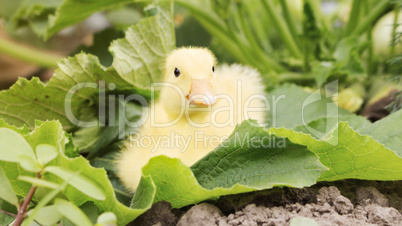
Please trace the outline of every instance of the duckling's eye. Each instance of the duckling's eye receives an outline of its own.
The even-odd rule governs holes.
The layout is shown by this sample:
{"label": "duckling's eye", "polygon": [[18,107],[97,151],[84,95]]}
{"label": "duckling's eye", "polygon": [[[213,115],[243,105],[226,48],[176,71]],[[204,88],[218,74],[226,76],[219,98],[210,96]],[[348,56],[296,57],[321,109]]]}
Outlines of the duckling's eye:
{"label": "duckling's eye", "polygon": [[212,72],[214,72],[215,68],[214,70],[214,66],[212,66]]}
{"label": "duckling's eye", "polygon": [[175,68],[174,73],[176,77],[180,76],[180,70],[177,68]]}

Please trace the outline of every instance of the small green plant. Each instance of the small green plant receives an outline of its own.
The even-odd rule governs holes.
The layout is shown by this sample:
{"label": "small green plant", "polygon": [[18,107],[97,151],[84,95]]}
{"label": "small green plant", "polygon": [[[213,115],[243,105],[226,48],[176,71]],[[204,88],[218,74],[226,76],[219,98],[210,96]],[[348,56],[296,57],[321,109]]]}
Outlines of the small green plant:
{"label": "small green plant", "polygon": [[[68,190],[73,190],[82,199],[102,201],[106,201],[106,197],[104,189],[95,181],[89,177],[80,172],[85,169],[85,161],[81,163],[81,167],[72,167],[71,164],[78,161],[70,160],[64,155],[65,146],[68,140],[60,126],[60,124],[55,122],[37,122],[37,128],[29,134],[26,127],[19,129],[1,122],[0,135],[0,141],[2,144],[2,150],[0,156],[1,163],[0,167],[1,187],[2,191],[0,195],[1,199],[14,206],[17,213],[12,213],[3,209],[2,213],[8,215],[8,218],[4,218],[2,224],[7,224],[12,221],[14,225],[29,225],[34,221],[43,225],[53,225],[62,220],[63,218],[78,225],[92,225],[86,214],[79,208],[75,204],[74,198],[70,195]],[[102,218],[99,218],[99,224],[102,225]],[[24,201],[20,202],[22,196]]]}
{"label": "small green plant", "polygon": [[[323,15],[321,8],[321,1],[315,0],[297,1],[292,4],[293,9],[300,1],[303,7],[291,10],[297,11],[299,15],[290,14],[289,1],[269,1],[265,0],[239,1],[224,0],[220,1],[184,1],[178,0],[177,3],[192,12],[194,16],[221,45],[238,61],[242,63],[252,65],[271,79],[271,83],[276,84],[280,82],[314,79],[320,87],[330,76],[339,76],[340,71],[351,77],[358,77],[366,74],[366,70],[363,66],[364,62],[362,58],[358,57],[365,49],[369,51],[372,47],[368,42],[371,38],[362,38],[371,32],[371,26],[390,5],[391,1],[354,1],[350,11],[349,18],[344,27],[336,28],[332,25],[334,21],[333,17]],[[327,65],[328,69],[322,70],[323,64]],[[293,76],[290,79],[289,72],[294,72]]]}

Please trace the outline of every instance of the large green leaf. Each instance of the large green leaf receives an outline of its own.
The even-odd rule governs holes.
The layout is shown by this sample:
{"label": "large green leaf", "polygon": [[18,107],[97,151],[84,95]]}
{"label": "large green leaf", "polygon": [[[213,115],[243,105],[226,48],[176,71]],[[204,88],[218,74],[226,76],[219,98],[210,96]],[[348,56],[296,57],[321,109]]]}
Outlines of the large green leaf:
{"label": "large green leaf", "polygon": [[331,136],[333,130],[337,127],[339,122],[347,122],[349,126],[355,130],[358,130],[367,126],[371,125],[371,122],[365,118],[361,116],[351,115],[340,115],[337,117],[322,117],[312,121],[305,125],[300,125],[293,128],[294,131],[306,133],[312,136],[317,139],[321,139],[325,137]]}
{"label": "large green leaf", "polygon": [[[58,7],[54,15],[49,16],[46,32],[42,35],[46,38],[48,38],[57,32],[64,28],[68,26],[73,25],[83,20],[93,14],[93,13],[116,7],[126,4],[133,3],[135,0],[99,0],[95,1],[91,0],[80,1],[74,0],[64,0],[62,4]],[[73,17],[70,15],[74,15]]]}
{"label": "large green leaf", "polygon": [[360,116],[352,115],[339,115],[339,117],[325,117],[317,119],[312,121],[306,125],[301,125],[294,128],[295,131],[310,134],[315,138],[320,139],[326,136],[330,136],[333,131],[338,125],[340,121],[347,122],[350,127],[361,134],[371,136],[375,140],[382,144],[390,150],[392,150],[400,157],[402,157],[401,149],[402,141],[402,127],[396,125],[402,122],[402,110],[400,110],[382,119],[372,123],[365,118]]}
{"label": "large green leaf", "polygon": [[139,197],[149,197],[155,192],[155,196],[152,202],[167,201],[171,203],[173,208],[178,208],[203,201],[209,199],[216,199],[223,195],[248,192],[257,190],[258,189],[238,184],[230,188],[217,188],[210,190],[203,187],[199,184],[193,173],[188,166],[184,165],[179,159],[174,159],[164,156],[158,156],[151,159],[143,169],[143,175],[135,196],[137,196],[138,191],[142,194],[134,198],[133,207],[142,206],[144,203]]}
{"label": "large green leaf", "polygon": [[[143,169],[143,176],[136,194],[148,194],[156,189],[154,202],[165,200],[169,202],[176,208],[196,203],[208,199],[215,199],[223,195],[240,193],[271,188],[275,186],[281,186],[302,187],[314,184],[322,172],[327,169],[318,161],[318,157],[302,146],[293,144],[286,139],[272,136],[267,133],[260,127],[256,127],[252,121],[245,121],[234,131],[230,138],[223,143],[219,147],[192,166],[191,170],[178,159],[173,159],[163,156],[154,157]],[[135,198],[135,206],[141,206],[140,199]]]}
{"label": "large green leaf", "polygon": [[64,0],[21,0],[17,8],[14,12],[10,11],[12,14],[11,22],[15,29],[16,28],[29,24],[35,33],[40,36],[45,36],[46,32],[47,19],[48,15],[54,11]]}
{"label": "large green leaf", "polygon": [[118,7],[127,4],[135,2],[137,0],[100,0],[96,1],[90,0],[79,1],[75,0],[25,0],[21,1],[10,1],[17,3],[11,4],[9,3],[5,4],[8,10],[0,10],[0,14],[4,14],[7,18],[11,18],[15,28],[20,27],[27,23],[28,23],[36,34],[41,37],[47,39],[61,30],[67,27],[78,23],[97,12]]}
{"label": "large green leaf", "polygon": [[[92,110],[89,105],[93,100],[93,96],[100,92],[99,81],[105,81],[105,84],[113,83],[122,88],[129,86],[121,80],[117,74],[105,71],[99,64],[98,59],[94,56],[83,54],[79,54],[72,58],[65,59],[61,62],[52,79],[45,85],[39,79],[35,78],[29,81],[25,79],[20,79],[8,90],[0,91],[0,98],[2,103],[0,106],[0,115],[7,123],[19,126],[26,125],[32,129],[36,120],[49,120],[56,119],[60,121],[67,130],[75,127],[71,120],[82,118],[80,114],[86,109]],[[66,105],[70,109],[69,113],[64,110]],[[71,94],[71,99],[66,95]]]}
{"label": "large green leaf", "polygon": [[152,82],[160,82],[163,74],[163,67],[162,63],[167,53],[169,53],[175,46],[174,29],[172,20],[172,16],[168,10],[163,10],[162,6],[166,8],[173,7],[168,5],[170,3],[163,3],[160,8],[158,5],[155,10],[157,10],[157,15],[152,17],[141,20],[141,22],[136,25],[129,28],[126,33],[126,38],[114,41],[111,46],[110,49],[114,56],[113,66],[122,78],[140,89],[149,90]]}
{"label": "large green leaf", "polygon": [[[402,160],[398,155],[400,152],[400,148],[394,149],[390,149],[386,147],[393,147],[399,143],[401,139],[395,138],[401,134],[399,126],[402,122],[402,118],[400,116],[400,112],[393,117],[393,126],[388,119],[380,120],[377,124],[363,126],[359,132],[353,129],[345,122],[339,122],[335,128],[329,133],[321,137],[312,136],[311,131],[307,130],[300,132],[291,129],[281,128],[272,128],[268,130],[273,132],[277,135],[286,137],[292,142],[307,146],[308,149],[316,154],[320,158],[320,162],[330,169],[320,176],[320,180],[330,181],[354,178],[355,179],[378,180],[402,180]],[[385,138],[377,133],[390,134],[391,139]],[[391,133],[386,132],[387,127]],[[311,123],[308,127],[313,128]]]}
{"label": "large green leaf", "polygon": [[398,156],[402,158],[402,110],[400,110],[374,123],[364,127],[358,131],[362,133],[374,137],[372,138],[382,144],[389,149],[394,151]]}
{"label": "large green leaf", "polygon": [[[142,20],[136,25],[128,29],[125,38],[116,41],[110,48],[114,56],[113,66],[106,68],[101,65],[97,57],[82,53],[64,60],[60,62],[51,80],[45,85],[36,78],[29,81],[25,79],[20,79],[8,90],[0,91],[0,117],[9,124],[19,126],[26,125],[32,130],[35,125],[35,120],[59,120],[62,124],[64,129],[69,130],[83,125],[80,121],[85,122],[89,121],[88,115],[96,115],[102,96],[97,95],[108,91],[133,93],[136,89],[144,91],[149,95],[150,81],[160,81],[162,75],[163,59],[174,47],[173,23],[171,17],[171,3],[166,2],[158,6],[158,13],[154,16]],[[108,6],[113,1],[99,1],[98,5],[93,2],[81,1],[79,5],[87,5],[83,8],[73,5],[86,13],[92,12],[88,8],[91,3],[99,6]],[[76,1],[68,0],[63,3],[61,7],[73,7],[71,3]],[[98,126],[96,120],[88,126]]]}
{"label": "large green leaf", "polygon": [[337,83],[335,82],[325,86],[322,90],[318,89],[313,92],[308,92],[304,90],[299,86],[287,84],[279,87],[269,93],[268,97],[269,105],[267,120],[269,127],[277,127],[294,128],[301,125],[304,125],[314,120],[321,118],[344,116],[350,115],[352,114],[340,108],[333,102],[331,98],[337,90]]}
{"label": "large green leaf", "polygon": [[225,141],[215,150],[192,166],[191,168],[200,184],[204,187],[210,189],[218,187],[230,188],[237,184],[241,184],[258,189],[266,189],[278,185],[297,187],[309,186],[313,184],[322,172],[326,170],[319,162],[316,156],[305,147],[293,144],[286,139],[270,135],[260,127],[255,127],[255,123],[251,121],[245,121],[234,131],[230,138]]}

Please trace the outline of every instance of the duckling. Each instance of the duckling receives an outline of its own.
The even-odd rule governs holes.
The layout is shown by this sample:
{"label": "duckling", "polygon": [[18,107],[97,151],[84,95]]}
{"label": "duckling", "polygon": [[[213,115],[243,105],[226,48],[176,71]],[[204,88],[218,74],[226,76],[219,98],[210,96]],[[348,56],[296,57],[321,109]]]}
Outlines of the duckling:
{"label": "duckling", "polygon": [[267,104],[264,100],[264,88],[259,73],[254,69],[236,64],[232,65],[223,65],[215,70],[216,60],[212,52],[205,48],[187,47],[177,49],[171,52],[166,59],[163,79],[164,83],[160,91],[159,99],[152,103],[148,112],[148,117],[136,136],[125,144],[117,161],[117,174],[128,190],[135,191],[140,179],[142,167],[154,156],[163,155],[174,158],[178,158],[189,167],[215,148],[232,133],[236,125],[249,118],[257,120],[261,124],[264,120],[264,109],[267,109]]}

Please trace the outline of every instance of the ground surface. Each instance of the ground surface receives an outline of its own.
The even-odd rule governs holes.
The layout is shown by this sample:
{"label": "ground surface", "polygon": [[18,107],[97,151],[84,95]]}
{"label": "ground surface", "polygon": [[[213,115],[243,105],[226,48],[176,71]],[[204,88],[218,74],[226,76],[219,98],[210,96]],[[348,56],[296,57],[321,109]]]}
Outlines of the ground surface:
{"label": "ground surface", "polygon": [[343,225],[402,225],[402,188],[402,182],[378,182],[356,181],[345,181],[336,183],[321,184],[311,188],[297,189],[290,188],[278,189],[225,197],[215,202],[206,202],[179,210],[171,208],[169,203],[163,202],[155,204],[152,208],[134,222],[133,225],[233,225],[287,225],[296,223],[296,220],[307,220],[308,225]]}

